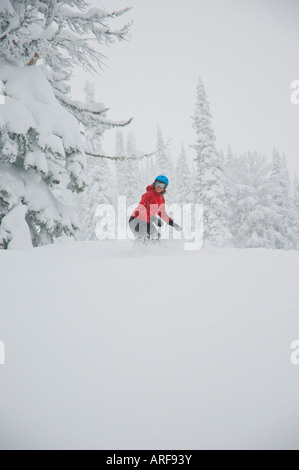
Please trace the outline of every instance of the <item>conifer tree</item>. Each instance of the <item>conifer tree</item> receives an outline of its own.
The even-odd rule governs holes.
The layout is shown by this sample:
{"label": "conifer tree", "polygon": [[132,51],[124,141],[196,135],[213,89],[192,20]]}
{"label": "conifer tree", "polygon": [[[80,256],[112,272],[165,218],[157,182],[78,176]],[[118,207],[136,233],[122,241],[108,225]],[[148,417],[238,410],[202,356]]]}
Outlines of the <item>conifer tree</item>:
{"label": "conifer tree", "polygon": [[[107,108],[101,103],[89,105],[71,99],[69,82],[74,66],[79,65],[87,71],[95,71],[104,58],[97,45],[109,44],[127,37],[130,24],[114,31],[110,26],[110,21],[124,14],[128,9],[111,13],[101,8],[90,8],[86,0],[2,0],[0,6],[0,79],[5,85],[6,104],[0,106],[0,225],[7,228],[1,232],[0,247],[9,248],[15,236],[12,220],[16,221],[16,226],[21,227],[26,240],[29,230],[33,246],[50,243],[63,235],[74,235],[78,227],[78,219],[54,196],[54,190],[65,181],[68,189],[79,194],[87,187],[86,175],[86,156],[79,123],[83,125],[84,129],[103,125],[107,128],[126,124],[126,122],[116,123],[107,119]],[[44,62],[39,66],[38,59]]]}
{"label": "conifer tree", "polygon": [[272,172],[271,177],[276,188],[275,194],[273,197],[273,206],[275,210],[276,217],[272,224],[273,238],[273,247],[281,249],[290,249],[294,243],[292,225],[293,227],[291,187],[291,182],[286,157],[281,155],[277,149],[274,148],[272,162]]}
{"label": "conifer tree", "polygon": [[195,176],[194,187],[195,201],[204,206],[204,240],[213,244],[222,245],[228,236],[227,228],[228,224],[226,211],[225,190],[224,162],[220,158],[219,154],[216,149],[216,140],[213,128],[211,122],[210,108],[203,82],[200,78],[197,88],[197,96],[193,121],[193,127],[196,133],[196,144],[191,146],[196,151],[195,162]]}
{"label": "conifer tree", "polygon": [[184,145],[182,145],[181,152],[177,162],[176,173],[177,177],[176,178],[176,202],[181,205],[186,204],[190,204],[194,201],[192,180],[189,165],[186,156]]}
{"label": "conifer tree", "polygon": [[[87,187],[82,195],[76,195],[73,199],[74,208],[78,212],[80,223],[80,229],[79,238],[82,240],[96,240],[96,235],[95,229],[98,221],[95,217],[97,207],[101,204],[112,204],[113,200],[114,183],[108,160],[103,158],[95,158],[91,156],[87,156],[87,169],[86,173]],[[105,130],[105,125],[85,129],[85,150],[89,153],[93,154],[102,153],[102,143]],[[87,104],[93,106],[96,102],[95,89],[95,85],[87,82],[85,86],[86,99],[85,100]]]}

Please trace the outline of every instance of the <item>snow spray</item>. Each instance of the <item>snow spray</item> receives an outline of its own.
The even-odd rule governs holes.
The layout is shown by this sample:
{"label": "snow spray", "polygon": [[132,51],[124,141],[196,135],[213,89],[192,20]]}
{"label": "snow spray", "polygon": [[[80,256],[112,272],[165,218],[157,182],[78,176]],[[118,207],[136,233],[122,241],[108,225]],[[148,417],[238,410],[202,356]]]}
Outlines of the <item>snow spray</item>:
{"label": "snow spray", "polygon": [[[185,240],[184,247],[185,251],[200,250],[203,246],[203,235],[204,231],[203,220],[203,204],[172,204],[167,207],[167,211],[176,222],[182,226],[183,230],[179,232],[174,231],[167,223],[164,223],[160,231],[160,236],[162,240]],[[134,236],[129,227],[128,221],[135,208],[137,207],[138,203],[128,206],[126,196],[118,196],[117,209],[111,204],[99,204],[96,209],[94,216],[95,220],[95,233],[98,240],[121,240],[134,239]],[[150,209],[153,215],[157,213],[157,209],[154,204]]]}

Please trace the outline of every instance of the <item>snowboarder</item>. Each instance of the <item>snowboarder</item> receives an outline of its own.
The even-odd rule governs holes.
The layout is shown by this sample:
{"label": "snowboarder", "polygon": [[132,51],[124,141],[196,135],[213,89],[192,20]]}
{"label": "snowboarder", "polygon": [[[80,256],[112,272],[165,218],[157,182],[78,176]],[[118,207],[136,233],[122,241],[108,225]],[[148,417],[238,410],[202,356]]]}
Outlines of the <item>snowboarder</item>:
{"label": "snowboarder", "polygon": [[133,213],[129,220],[129,226],[136,238],[142,240],[154,239],[158,240],[161,236],[156,227],[162,227],[162,220],[179,232],[183,229],[171,219],[166,212],[165,207],[165,200],[164,195],[169,184],[169,181],[167,177],[163,175],[159,175],[155,180],[153,184],[149,185],[146,189],[147,192],[143,195],[140,203]]}

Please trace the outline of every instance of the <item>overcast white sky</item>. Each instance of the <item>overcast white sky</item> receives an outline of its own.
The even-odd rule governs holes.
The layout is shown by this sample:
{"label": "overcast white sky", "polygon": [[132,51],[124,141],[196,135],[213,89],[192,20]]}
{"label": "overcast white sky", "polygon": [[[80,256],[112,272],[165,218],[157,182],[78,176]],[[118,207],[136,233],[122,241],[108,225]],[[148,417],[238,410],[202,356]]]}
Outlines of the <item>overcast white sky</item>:
{"label": "overcast white sky", "polygon": [[[195,138],[190,117],[194,108],[197,80],[200,75],[206,86],[212,113],[218,148],[226,149],[229,141],[234,152],[240,153],[249,149],[263,151],[271,157],[273,146],[286,153],[292,170],[299,171],[299,107],[290,103],[291,82],[299,79],[299,0],[105,0],[92,2],[111,10],[132,6],[133,10],[121,19],[122,23],[134,19],[131,42],[122,42],[101,50],[107,57],[109,67],[96,78],[97,98],[110,108],[109,118],[122,120],[133,117],[135,122],[127,129],[135,131],[138,147],[149,152],[155,147],[157,122],[161,125],[165,139],[172,138],[174,156],[178,153],[183,139],[191,158],[193,152],[187,145],[194,143]],[[73,94],[77,97],[82,97],[81,90],[88,75],[79,72],[74,79]],[[113,133],[107,132],[107,149],[114,149],[111,145]]]}

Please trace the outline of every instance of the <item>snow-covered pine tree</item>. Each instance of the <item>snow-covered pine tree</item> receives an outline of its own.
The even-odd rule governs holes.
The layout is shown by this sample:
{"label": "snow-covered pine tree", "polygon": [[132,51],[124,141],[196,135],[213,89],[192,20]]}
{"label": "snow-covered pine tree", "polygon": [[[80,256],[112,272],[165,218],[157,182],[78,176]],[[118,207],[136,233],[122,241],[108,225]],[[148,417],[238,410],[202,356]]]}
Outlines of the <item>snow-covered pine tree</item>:
{"label": "snow-covered pine tree", "polygon": [[292,196],[291,191],[292,191],[290,175],[289,172],[287,162],[285,155],[282,156],[277,149],[274,148],[272,162],[272,172],[271,176],[276,188],[276,192],[273,198],[273,207],[275,208],[276,216],[272,226],[273,233],[272,238],[274,248],[285,249],[289,249],[293,247],[294,243],[294,238],[293,226],[294,222],[293,217]]}
{"label": "snow-covered pine tree", "polygon": [[152,183],[157,175],[156,163],[155,156],[149,156],[151,157],[144,158],[142,162],[141,163],[141,189],[142,195],[144,192],[146,187],[151,183]]}
{"label": "snow-covered pine tree", "polygon": [[258,247],[273,248],[273,228],[276,218],[276,211],[273,205],[273,198],[276,193],[276,184],[271,175],[271,165],[267,160],[265,156],[256,152],[248,152],[240,157],[234,157],[234,162],[232,166],[232,170],[229,175],[233,190],[230,195],[231,212],[230,219],[230,229],[233,236],[234,245],[239,248],[254,248]]}
{"label": "snow-covered pine tree", "polygon": [[[230,145],[228,145],[227,153],[221,152],[222,158],[225,163],[224,165],[225,185],[225,195],[227,214],[227,219],[229,223],[229,227],[231,227],[230,232],[231,234],[233,228],[231,226],[234,219],[235,207],[238,195],[238,191],[237,187],[238,181],[236,178],[236,174],[238,175],[240,171],[240,158],[237,158],[233,153]],[[234,245],[234,239],[233,235],[230,241],[230,245]]]}
{"label": "snow-covered pine tree", "polygon": [[195,202],[204,205],[204,240],[217,245],[222,245],[229,236],[227,229],[228,225],[225,195],[225,178],[223,168],[224,163],[220,158],[219,154],[216,149],[216,138],[212,127],[211,120],[210,108],[203,82],[200,78],[197,88],[197,97],[193,119],[193,127],[197,135],[196,144],[191,146],[196,151],[195,164],[195,173],[194,190]]}
{"label": "snow-covered pine tree", "polygon": [[[127,204],[130,205],[134,204],[139,201],[140,191],[144,190],[140,184],[141,180],[140,161],[138,160],[128,160],[124,162],[126,163],[127,187],[126,195],[127,197]],[[127,139],[127,156],[132,157],[137,155],[137,151],[135,135],[133,133],[129,133]]]}
{"label": "snow-covered pine tree", "polygon": [[[96,44],[109,44],[117,39],[122,40],[127,36],[130,25],[125,25],[122,29],[114,30],[109,27],[109,21],[125,13],[128,9],[110,13],[101,8],[90,8],[86,0],[0,0],[0,78],[5,84],[6,103],[0,107],[0,247],[9,248],[15,235],[14,225],[18,226],[18,235],[22,231],[27,241],[29,230],[33,246],[51,242],[62,234],[73,235],[78,225],[77,218],[54,197],[53,188],[61,183],[62,175],[67,175],[70,191],[81,192],[87,187],[84,175],[86,160],[79,122],[88,127],[103,124],[108,127],[127,124],[108,121],[105,108],[101,103],[91,106],[71,100],[68,81],[75,65],[80,65],[86,70],[94,70],[102,61],[103,57]],[[43,65],[37,66],[38,58],[43,60]]]}
{"label": "snow-covered pine tree", "polygon": [[156,171],[160,174],[164,174],[170,179],[173,177],[174,169],[173,161],[172,161],[170,152],[168,152],[165,144],[163,135],[161,127],[158,124],[157,129],[157,136],[156,159]]}
{"label": "snow-covered pine tree", "polygon": [[176,163],[172,156],[172,152],[170,149],[166,151],[168,163],[168,169],[166,172],[166,174],[170,182],[170,184],[167,190],[167,203],[168,205],[173,204],[177,202],[176,197],[177,175],[175,171],[175,165]]}
{"label": "snow-covered pine tree", "polygon": [[293,190],[293,205],[299,216],[299,179],[297,174],[294,175]]}
{"label": "snow-covered pine tree", "polygon": [[[113,199],[113,178],[111,168],[112,163],[108,159],[102,158],[96,158],[88,156],[87,158],[88,166],[88,185],[92,186],[94,183],[97,187],[95,198],[99,203],[112,203]],[[102,154],[103,152],[102,145],[104,137],[104,133],[107,128],[106,123],[100,123],[100,125],[86,129],[84,141],[85,141],[85,148],[87,153],[96,154]],[[87,82],[85,87],[86,97],[86,102],[89,104],[96,104],[95,85]]]}
{"label": "snow-covered pine tree", "polygon": [[275,195],[275,200],[280,207],[289,208],[291,204],[291,181],[287,163],[286,155],[281,156],[278,150],[274,148],[273,155],[273,168],[272,175],[277,179],[278,187],[279,185],[279,190],[276,196]]}
{"label": "snow-covered pine tree", "polygon": [[176,184],[175,177],[174,164],[171,153],[166,147],[164,140],[163,133],[161,128],[158,124],[157,129],[157,144],[155,158],[156,176],[160,174],[166,175],[169,180],[170,185],[167,191],[167,203],[170,204],[175,203],[175,190]]}
{"label": "snow-covered pine tree", "polygon": [[185,151],[184,145],[182,144],[181,152],[177,161],[176,170],[176,202],[181,205],[186,204],[190,204],[194,202],[193,189],[191,174]]}
{"label": "snow-covered pine tree", "polygon": [[299,179],[297,174],[294,175],[293,186],[293,199],[292,203],[293,211],[293,233],[294,245],[294,249],[299,250]]}
{"label": "snow-covered pine tree", "polygon": [[226,163],[228,166],[233,164],[234,158],[233,152],[232,151],[230,143],[228,146],[226,157]]}
{"label": "snow-covered pine tree", "polygon": [[[107,159],[103,158],[95,158],[91,156],[87,156],[87,168],[86,173],[87,187],[82,195],[74,195],[72,202],[80,219],[80,230],[78,238],[82,240],[96,240],[96,235],[95,230],[97,222],[95,215],[98,205],[103,204],[113,204],[113,199],[114,183],[109,163]],[[92,154],[102,154],[102,145],[103,135],[106,128],[104,124],[86,129],[84,139],[86,152]],[[87,105],[94,105],[96,102],[96,97],[95,84],[87,82],[84,89],[86,96],[85,101]]]}
{"label": "snow-covered pine tree", "polygon": [[166,152],[164,140],[161,128],[158,124],[157,129],[157,136],[156,157],[156,171],[160,174],[166,174],[167,172],[168,167],[167,154]]}
{"label": "snow-covered pine tree", "polygon": [[[117,205],[118,197],[121,196],[125,196],[127,191],[127,186],[126,177],[127,179],[126,170],[126,162],[123,160],[117,160],[115,164],[115,171],[116,179],[115,190],[115,194],[114,198]],[[123,133],[121,130],[117,130],[115,136],[116,140],[115,143],[115,155],[122,158],[125,154],[125,146]]]}
{"label": "snow-covered pine tree", "polygon": [[116,161],[116,203],[118,196],[125,196],[127,199],[127,205],[135,204],[139,200],[140,192],[144,191],[144,188],[141,174],[143,162],[140,156],[145,154],[137,150],[135,136],[133,132],[127,134],[126,152],[123,132],[119,131],[116,134],[116,139],[115,152],[117,156],[123,156],[126,154],[127,158],[122,160]]}
{"label": "snow-covered pine tree", "polygon": [[295,215],[294,203],[293,198],[293,192],[292,183],[288,166],[287,156],[283,153],[283,177],[287,202],[286,226],[285,237],[286,238],[285,249],[295,249],[298,247],[297,228],[297,223]]}

